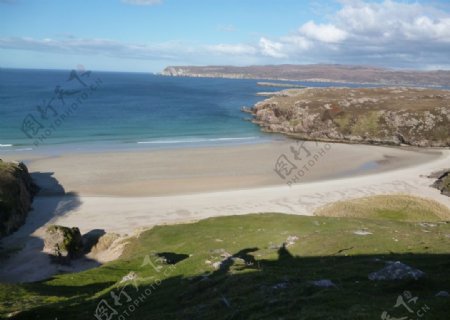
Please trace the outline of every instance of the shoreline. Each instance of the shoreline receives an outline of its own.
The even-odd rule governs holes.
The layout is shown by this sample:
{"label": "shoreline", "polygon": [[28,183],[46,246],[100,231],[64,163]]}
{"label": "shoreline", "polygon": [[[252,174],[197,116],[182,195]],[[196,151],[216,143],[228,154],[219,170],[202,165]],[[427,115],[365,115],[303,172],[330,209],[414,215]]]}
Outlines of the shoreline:
{"label": "shoreline", "polygon": [[87,196],[46,197],[38,196],[35,204],[37,211],[44,210],[50,201],[79,201],[79,206],[67,212],[61,212],[54,218],[53,223],[78,226],[84,233],[96,228],[102,228],[109,232],[132,233],[139,229],[150,228],[156,225],[190,222],[212,217],[253,213],[274,212],[303,215],[313,215],[315,209],[333,202],[380,194],[408,194],[433,200],[450,207],[450,198],[440,194],[438,190],[429,186],[434,180],[426,176],[436,170],[445,168],[450,161],[450,150],[442,150],[441,156],[431,161],[401,169],[379,173],[291,185],[267,186],[258,188],[212,191],[193,194],[166,195],[162,196],[137,197]]}
{"label": "shoreline", "polygon": [[[257,170],[253,174],[263,176],[268,174],[278,179],[271,166],[265,168],[281,150],[288,153],[291,143],[278,143],[253,146],[220,147],[197,149],[162,151],[135,153],[109,154],[110,158],[104,153],[81,155],[72,155],[34,160],[30,164],[30,168],[50,168],[58,164],[53,173],[41,176],[39,183],[44,183],[47,193],[37,195],[33,202],[33,209],[29,214],[25,224],[16,232],[0,241],[4,249],[21,249],[14,254],[0,267],[0,280],[10,282],[25,282],[42,280],[60,272],[77,272],[97,266],[107,261],[85,260],[76,261],[72,266],[64,269],[50,263],[48,256],[41,254],[46,226],[53,224],[79,228],[82,234],[98,229],[118,233],[125,237],[138,234],[140,230],[149,229],[157,225],[188,223],[212,217],[270,212],[312,216],[317,208],[336,201],[383,194],[407,194],[435,200],[450,207],[450,198],[442,195],[429,185],[435,180],[425,177],[433,172],[447,167],[450,162],[450,149],[430,150],[423,149],[407,150],[390,147],[360,146],[341,144],[333,145],[327,161],[321,161],[315,168],[320,170],[311,173],[313,180],[288,186],[284,181],[275,185],[268,185],[266,180],[252,180],[256,185],[239,187],[235,183],[247,178],[241,174],[251,165]],[[161,159],[169,162],[159,162],[169,168],[173,161],[182,161],[185,165],[180,169],[193,168],[207,175],[202,185],[200,176],[187,177],[185,182],[172,178],[178,176],[180,172],[169,173],[157,165],[153,169],[167,174],[168,184],[177,193],[135,193],[156,183],[154,179],[148,184],[139,182],[142,172],[129,176],[133,170],[128,170],[129,183],[117,183],[115,191],[120,191],[120,195],[106,195],[114,180],[108,180],[104,172],[95,172],[102,166],[84,167],[85,164],[102,164],[101,160],[113,160],[107,169],[123,178],[116,165],[123,162],[125,158],[132,162],[131,169],[136,169],[135,165],[152,159],[154,165]],[[104,184],[104,189],[92,194],[64,189],[66,183],[80,187],[77,177],[95,189],[98,184],[83,179],[89,175],[95,177]],[[378,168],[348,173],[342,169],[376,160],[380,162]],[[223,188],[230,168],[237,170],[232,178],[233,184],[229,189]],[[252,155],[251,161],[236,163],[237,155],[244,159],[246,152]],[[200,161],[205,154],[221,162],[215,164],[210,161]],[[190,187],[190,193],[182,193],[182,185]],[[340,173],[329,171],[337,166],[341,167]],[[53,177],[62,180],[61,184],[54,185]],[[216,172],[218,166],[227,173],[222,175]],[[152,177],[151,171],[146,171],[146,178]],[[215,180],[220,182],[215,187],[210,184]],[[85,169],[84,175],[79,169]]]}
{"label": "shoreline", "polygon": [[[183,148],[110,151],[70,152],[52,155],[27,153],[3,156],[3,160],[17,160],[25,162],[41,190],[39,196],[74,194],[85,196],[143,197],[193,194],[216,191],[242,190],[263,187],[281,186],[296,183],[305,183],[378,173],[404,168],[431,161],[439,157],[440,149],[401,148],[387,146],[357,145],[337,143],[336,144],[306,141],[303,150],[296,140],[287,138],[266,142],[227,146],[189,147]],[[291,177],[303,168],[304,174],[294,179],[286,176],[285,180],[275,172],[276,161],[285,155],[297,169],[292,171]],[[315,160],[312,166],[307,167],[326,145],[331,149]],[[293,150],[299,150],[301,160],[294,159]]]}

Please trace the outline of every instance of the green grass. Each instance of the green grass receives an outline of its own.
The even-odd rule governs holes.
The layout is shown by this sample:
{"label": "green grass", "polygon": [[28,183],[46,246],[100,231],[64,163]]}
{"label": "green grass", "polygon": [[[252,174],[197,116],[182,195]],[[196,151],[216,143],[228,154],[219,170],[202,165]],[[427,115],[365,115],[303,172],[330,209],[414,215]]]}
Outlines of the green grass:
{"label": "green grass", "polygon": [[344,134],[349,134],[351,131],[351,127],[353,119],[353,117],[351,113],[346,112],[342,112],[342,113],[337,115],[333,120],[339,127],[341,132]]}
{"label": "green grass", "polygon": [[370,111],[365,114],[360,115],[358,119],[355,123],[351,130],[352,134],[355,134],[361,136],[376,137],[379,133],[379,121],[380,117],[378,111]]}
{"label": "green grass", "polygon": [[[393,308],[398,296],[407,289],[420,298],[417,305],[427,304],[431,309],[425,319],[445,319],[450,311],[449,299],[434,297],[439,290],[450,290],[450,277],[448,273],[450,266],[450,224],[432,219],[433,225],[420,225],[418,221],[401,221],[402,214],[391,220],[392,214],[378,215],[376,219],[344,217],[310,217],[269,213],[206,219],[196,223],[156,227],[141,234],[129,244],[120,259],[91,270],[79,273],[59,275],[47,281],[21,285],[0,285],[0,315],[15,314],[14,319],[93,319],[97,304],[104,299],[114,306],[110,293],[119,290],[121,278],[133,270],[138,276],[137,287],[130,285],[124,288],[133,300],[151,291],[126,319],[378,319],[385,310],[398,317],[409,315]],[[398,260],[424,271],[428,275],[424,280],[380,283],[372,282],[367,279],[368,274],[382,268],[386,260]],[[220,256],[224,251],[241,258],[217,271],[205,261],[215,262],[222,260]],[[314,287],[310,281],[329,278],[338,286],[334,290]],[[285,250],[277,249],[290,236],[297,236],[299,241]],[[172,265],[158,261],[158,256],[166,256],[179,261]],[[146,255],[161,269],[156,270],[149,265],[143,265]],[[368,236],[360,236],[353,233],[358,230],[366,230],[373,233]],[[119,313],[130,307],[125,303],[122,307],[115,306]],[[245,261],[254,263],[249,266]]]}

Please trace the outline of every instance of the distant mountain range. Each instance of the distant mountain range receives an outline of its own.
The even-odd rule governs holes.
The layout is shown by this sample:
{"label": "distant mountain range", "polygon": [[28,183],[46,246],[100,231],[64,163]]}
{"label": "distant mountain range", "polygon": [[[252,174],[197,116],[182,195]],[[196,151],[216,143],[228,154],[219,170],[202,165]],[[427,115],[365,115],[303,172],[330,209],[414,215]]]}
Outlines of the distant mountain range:
{"label": "distant mountain range", "polygon": [[234,66],[170,66],[164,69],[162,75],[172,76],[228,78],[249,79],[287,80],[294,81],[335,82],[367,84],[406,85],[433,86],[445,86],[450,87],[450,71],[439,70],[435,71],[395,70],[368,66],[335,65],[318,64],[313,65],[277,65],[255,66],[238,67]]}

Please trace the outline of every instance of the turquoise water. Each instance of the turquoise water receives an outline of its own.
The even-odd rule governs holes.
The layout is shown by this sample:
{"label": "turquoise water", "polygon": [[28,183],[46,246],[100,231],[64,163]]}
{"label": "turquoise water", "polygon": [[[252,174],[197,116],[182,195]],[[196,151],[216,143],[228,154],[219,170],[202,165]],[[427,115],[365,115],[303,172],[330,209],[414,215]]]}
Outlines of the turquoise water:
{"label": "turquoise water", "polygon": [[[265,134],[260,131],[259,127],[243,119],[251,116],[240,111],[243,106],[251,106],[263,98],[255,95],[261,91],[277,91],[281,88],[259,87],[256,80],[215,79],[195,78],[179,78],[139,73],[121,73],[70,71],[0,69],[0,152],[16,151],[43,150],[47,148],[96,149],[107,148],[157,148],[187,145],[252,143],[272,139],[273,135]],[[310,86],[330,86],[325,83],[311,83]]]}

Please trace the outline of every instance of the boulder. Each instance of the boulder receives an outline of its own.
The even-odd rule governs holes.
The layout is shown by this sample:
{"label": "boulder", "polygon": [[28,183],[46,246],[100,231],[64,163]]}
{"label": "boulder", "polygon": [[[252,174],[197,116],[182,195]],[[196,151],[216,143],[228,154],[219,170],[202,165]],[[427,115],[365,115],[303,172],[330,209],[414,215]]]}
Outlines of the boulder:
{"label": "boulder", "polygon": [[44,240],[44,251],[52,256],[55,262],[60,263],[69,263],[71,259],[74,259],[82,256],[83,252],[83,243],[81,235],[79,229],[75,227],[71,228],[57,225],[53,225],[47,228]]}
{"label": "boulder", "polygon": [[331,280],[327,279],[320,279],[322,280],[311,281],[311,284],[317,287],[326,288],[335,288],[337,287]]}
{"label": "boulder", "polygon": [[394,262],[388,262],[387,266],[380,270],[376,272],[369,274],[368,278],[373,281],[396,280],[418,280],[424,277],[425,273],[423,271],[411,267],[398,261]]}
{"label": "boulder", "polygon": [[439,297],[447,298],[450,297],[450,294],[446,291],[441,291],[439,292],[434,296]]}
{"label": "boulder", "polygon": [[445,195],[450,197],[450,171],[449,169],[439,172],[435,173],[433,176],[433,174],[429,177],[433,177],[436,176],[437,180],[433,183],[432,187],[436,188],[436,189],[440,190],[441,194]]}
{"label": "boulder", "polygon": [[17,163],[3,162],[0,158],[0,238],[10,234],[18,229],[22,225],[23,225],[30,210],[32,201],[34,196],[38,191],[38,187],[34,184],[26,166],[22,163]]}

